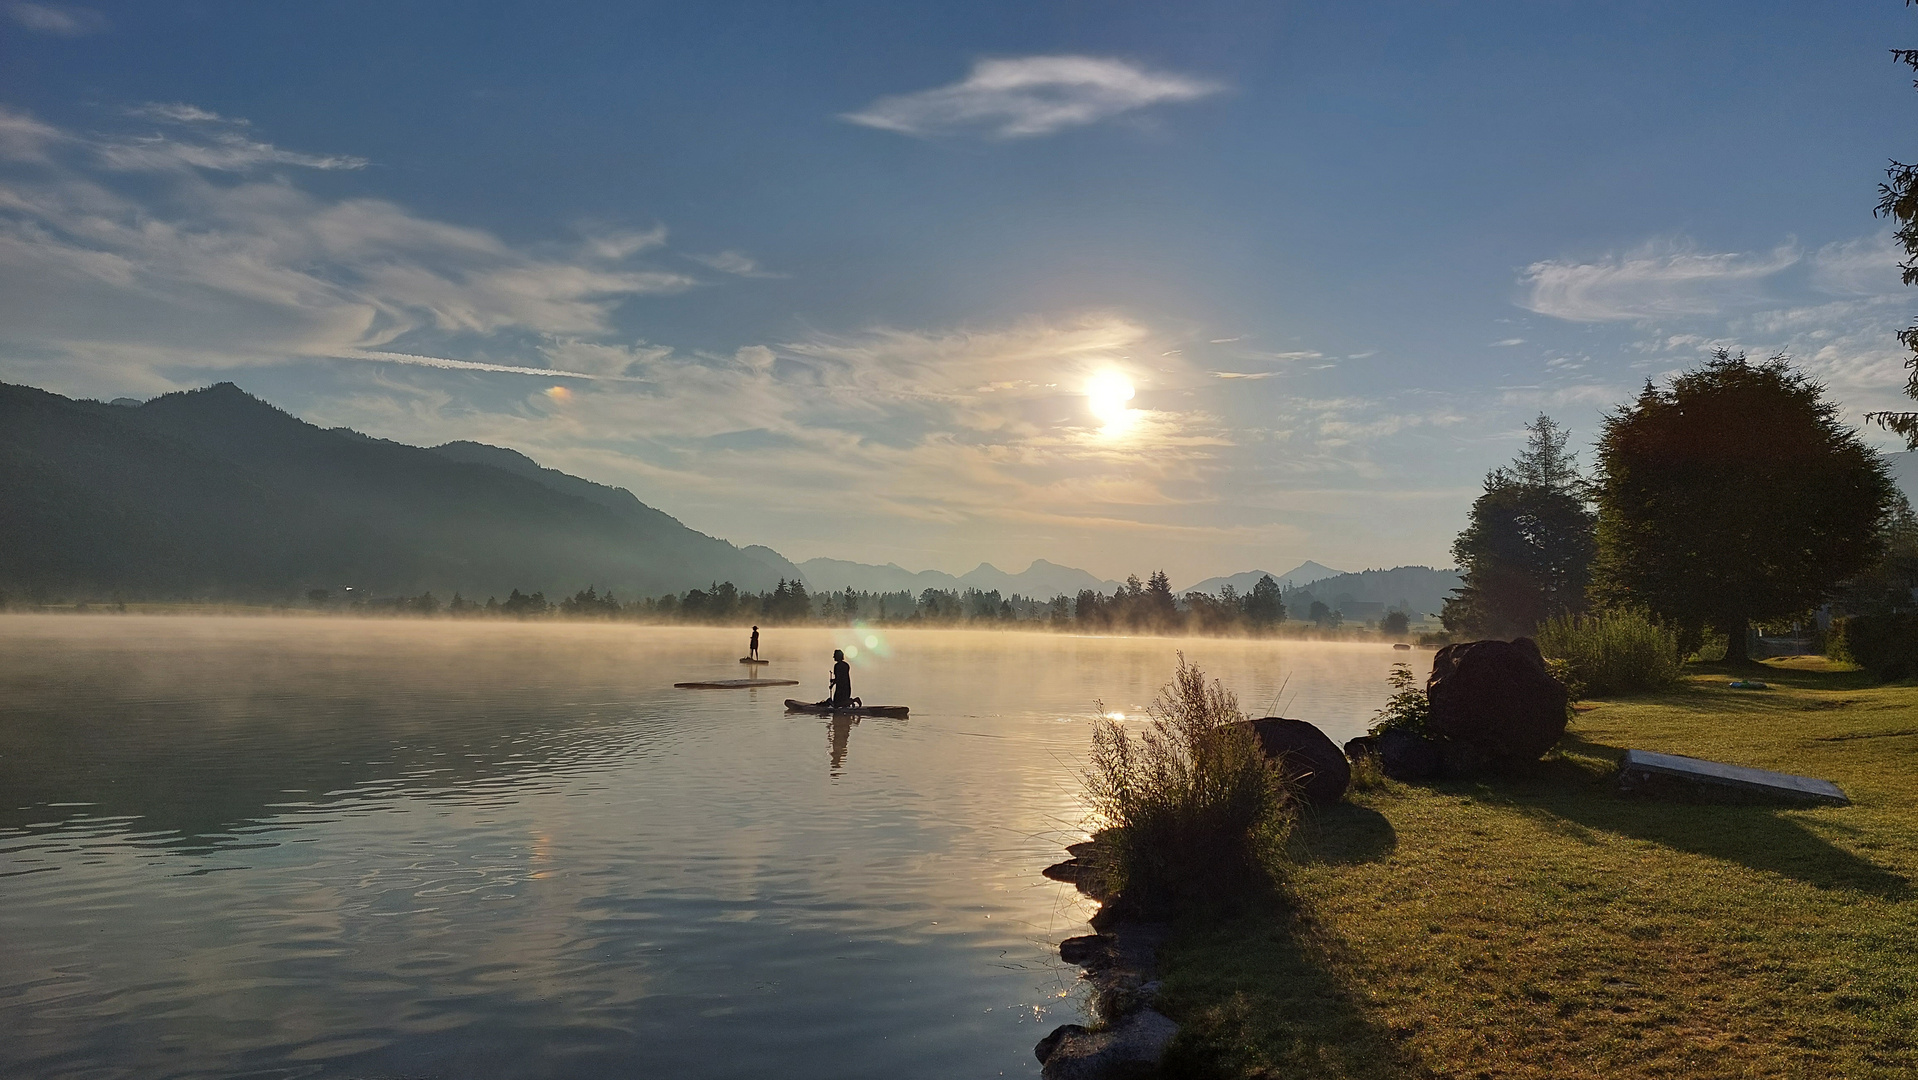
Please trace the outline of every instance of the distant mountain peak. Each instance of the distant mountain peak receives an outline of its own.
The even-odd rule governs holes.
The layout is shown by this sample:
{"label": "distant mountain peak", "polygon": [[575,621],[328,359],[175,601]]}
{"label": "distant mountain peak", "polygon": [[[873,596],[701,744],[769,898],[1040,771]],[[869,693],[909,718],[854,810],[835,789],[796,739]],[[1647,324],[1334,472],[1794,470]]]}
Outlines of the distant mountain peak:
{"label": "distant mountain peak", "polygon": [[1298,566],[1282,574],[1272,575],[1282,584],[1289,582],[1294,585],[1303,585],[1317,580],[1344,575],[1349,572],[1328,567],[1311,560],[1307,560]]}

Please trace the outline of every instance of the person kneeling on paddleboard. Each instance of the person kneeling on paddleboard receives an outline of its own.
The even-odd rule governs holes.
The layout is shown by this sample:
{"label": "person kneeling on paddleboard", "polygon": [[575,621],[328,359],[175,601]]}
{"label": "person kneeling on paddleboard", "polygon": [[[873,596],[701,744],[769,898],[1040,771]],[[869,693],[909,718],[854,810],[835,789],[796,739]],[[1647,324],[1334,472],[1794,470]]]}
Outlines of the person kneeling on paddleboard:
{"label": "person kneeling on paddleboard", "polygon": [[829,682],[832,695],[827,699],[817,703],[815,707],[842,709],[862,704],[861,700],[852,696],[850,681],[850,666],[845,658],[843,650],[835,649],[833,654],[834,662]]}

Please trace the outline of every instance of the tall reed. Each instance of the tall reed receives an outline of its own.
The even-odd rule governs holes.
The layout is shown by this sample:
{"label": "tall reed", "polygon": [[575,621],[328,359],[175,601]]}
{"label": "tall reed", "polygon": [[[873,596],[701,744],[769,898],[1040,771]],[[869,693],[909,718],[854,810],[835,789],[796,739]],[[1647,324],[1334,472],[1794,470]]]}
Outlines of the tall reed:
{"label": "tall reed", "polygon": [[1665,691],[1678,686],[1683,672],[1676,632],[1641,610],[1620,610],[1584,615],[1561,615],[1544,623],[1535,638],[1542,654],[1550,660],[1564,661],[1569,684],[1581,685],[1584,695],[1612,696]]}
{"label": "tall reed", "polygon": [[1090,801],[1105,827],[1099,834],[1102,870],[1109,885],[1140,907],[1161,908],[1213,898],[1255,881],[1278,850],[1292,815],[1278,770],[1270,768],[1235,696],[1216,682],[1208,684],[1201,669],[1188,663],[1181,652],[1174,676],[1148,708],[1150,723],[1136,739],[1102,707],[1094,727],[1092,755],[1083,779]]}

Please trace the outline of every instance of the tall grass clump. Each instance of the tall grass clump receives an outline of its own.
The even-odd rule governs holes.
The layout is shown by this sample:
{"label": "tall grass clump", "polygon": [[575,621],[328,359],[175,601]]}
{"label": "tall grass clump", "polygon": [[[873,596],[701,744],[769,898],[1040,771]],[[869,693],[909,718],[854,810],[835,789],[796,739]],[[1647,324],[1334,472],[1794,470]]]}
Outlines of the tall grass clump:
{"label": "tall grass clump", "polygon": [[1625,610],[1582,615],[1561,615],[1542,624],[1535,640],[1546,659],[1563,661],[1568,684],[1578,684],[1586,695],[1613,696],[1669,690],[1680,684],[1682,667],[1676,632],[1643,611]]}
{"label": "tall grass clump", "polygon": [[1090,802],[1105,827],[1098,833],[1101,869],[1110,888],[1141,908],[1160,909],[1217,898],[1257,882],[1271,859],[1277,857],[1292,813],[1278,770],[1270,768],[1235,696],[1216,682],[1208,684],[1201,669],[1186,662],[1181,652],[1174,678],[1148,707],[1149,726],[1135,739],[1102,708],[1094,727],[1092,754],[1084,778]]}

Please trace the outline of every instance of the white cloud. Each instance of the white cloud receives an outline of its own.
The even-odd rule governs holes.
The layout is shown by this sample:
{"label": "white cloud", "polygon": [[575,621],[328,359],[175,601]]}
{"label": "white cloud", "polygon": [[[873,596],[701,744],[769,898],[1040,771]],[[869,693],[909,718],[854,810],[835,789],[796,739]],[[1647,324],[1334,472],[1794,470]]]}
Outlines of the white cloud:
{"label": "white cloud", "polygon": [[689,255],[693,260],[718,271],[743,277],[766,278],[787,276],[779,273],[764,270],[756,259],[735,251],[728,250],[709,255]]}
{"label": "white cloud", "polygon": [[1526,339],[1520,338],[1508,338],[1492,343],[1493,347],[1512,347],[1522,345],[1526,343]]}
{"label": "white cloud", "polygon": [[664,225],[655,225],[651,230],[587,229],[587,243],[592,253],[599,258],[616,261],[623,260],[641,252],[665,246],[669,233]]}
{"label": "white cloud", "polygon": [[279,150],[224,164],[268,173],[213,183],[177,147],[159,152],[137,183],[125,183],[122,139],[61,132],[20,113],[0,112],[0,154],[36,165],[0,179],[0,339],[12,348],[112,366],[153,365],[161,357],[202,368],[273,362],[292,356],[361,356],[369,350],[436,351],[418,335],[532,333],[558,340],[606,334],[613,310],[628,297],[682,291],[698,283],[681,272],[627,265],[618,258],[653,244],[656,233],[593,238],[572,251],[537,254],[508,244],[486,231],[423,218],[383,199],[323,199],[302,191],[271,165],[313,167],[311,156]]}
{"label": "white cloud", "polygon": [[1537,313],[1575,322],[1629,321],[1682,316],[1710,316],[1763,301],[1765,280],[1800,261],[1800,252],[1789,244],[1764,254],[1732,253],[1701,253],[1681,244],[1649,244],[1632,252],[1585,263],[1549,259],[1531,264],[1522,275],[1528,293],[1521,305]]}
{"label": "white cloud", "polygon": [[183,124],[207,123],[248,126],[250,122],[242,118],[229,119],[215,112],[187,103],[148,102],[127,109],[129,115]]}
{"label": "white cloud", "polygon": [[597,342],[575,338],[564,338],[551,341],[541,346],[539,351],[544,355],[553,369],[596,376],[638,377],[637,373],[670,356],[673,351],[671,347],[638,342],[631,345]]}
{"label": "white cloud", "polygon": [[100,159],[111,168],[130,171],[161,171],[187,166],[226,172],[245,172],[272,165],[289,165],[322,170],[358,170],[368,165],[367,159],[351,155],[306,153],[287,150],[248,138],[236,132],[225,131],[184,139],[155,135],[131,136],[97,146]]}
{"label": "white cloud", "polygon": [[98,12],[77,6],[27,2],[21,0],[6,5],[6,12],[13,21],[30,30],[57,36],[76,37],[105,31],[109,25],[105,17]]}
{"label": "white cloud", "polygon": [[1116,59],[1066,55],[982,60],[962,82],[913,93],[881,98],[860,111],[842,116],[850,122],[911,135],[931,135],[976,132],[1007,138],[1047,135],[1161,104],[1190,102],[1222,91],[1221,84],[1176,74],[1153,71]]}
{"label": "white cloud", "polygon": [[1889,232],[1823,246],[1811,256],[1812,283],[1818,290],[1835,295],[1869,296],[1902,293],[1906,288],[1902,281],[1900,263],[1903,253]]}

